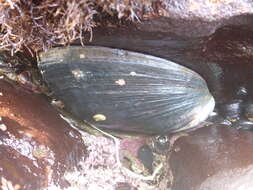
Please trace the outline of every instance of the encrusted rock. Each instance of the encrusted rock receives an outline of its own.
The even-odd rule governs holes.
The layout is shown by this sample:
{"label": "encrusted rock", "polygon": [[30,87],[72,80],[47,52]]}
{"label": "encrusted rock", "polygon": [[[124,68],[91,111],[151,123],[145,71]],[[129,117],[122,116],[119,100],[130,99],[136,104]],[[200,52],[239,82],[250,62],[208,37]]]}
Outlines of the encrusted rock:
{"label": "encrusted rock", "polygon": [[12,187],[14,189],[24,189],[29,190],[40,189],[51,185],[55,185],[61,187],[65,187],[69,184],[61,178],[66,171],[77,169],[77,163],[85,158],[85,148],[80,133],[73,129],[61,118],[59,114],[48,102],[45,97],[25,90],[2,79],[0,82],[0,90],[3,94],[0,98],[0,127],[1,125],[0,136],[0,189],[8,189]]}

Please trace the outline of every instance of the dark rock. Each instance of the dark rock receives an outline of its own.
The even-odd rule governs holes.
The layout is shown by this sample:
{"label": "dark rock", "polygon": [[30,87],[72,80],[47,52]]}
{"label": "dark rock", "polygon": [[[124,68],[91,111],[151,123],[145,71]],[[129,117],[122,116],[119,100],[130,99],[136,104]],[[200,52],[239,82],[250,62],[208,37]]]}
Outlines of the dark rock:
{"label": "dark rock", "polygon": [[244,110],[244,116],[251,120],[253,120],[253,104],[252,100],[248,102],[246,102]]}
{"label": "dark rock", "polygon": [[73,129],[61,118],[59,114],[48,102],[45,97],[25,90],[2,79],[0,81],[0,90],[1,94],[0,99],[0,170],[1,181],[0,182],[2,189],[6,189],[8,185],[22,189],[39,189],[46,187],[50,184],[54,184],[63,187],[68,183],[62,179],[64,172],[72,170],[76,168],[77,163],[85,157],[85,148],[80,133]]}
{"label": "dark rock", "polygon": [[252,17],[248,16],[252,14],[252,3],[249,1],[238,1],[234,0],[228,1],[212,0],[208,1],[202,0],[186,0],[182,1],[178,0],[171,1],[164,1],[165,6],[159,10],[159,16],[146,18],[143,23],[135,24],[141,30],[152,32],[174,33],[180,36],[189,37],[194,37],[207,36],[215,32],[216,29],[225,25],[233,24],[234,25],[239,25],[248,24],[252,23]]}
{"label": "dark rock", "polygon": [[148,169],[151,174],[153,170],[153,164],[154,158],[151,148],[147,145],[143,145],[138,151],[138,157],[146,168]]}
{"label": "dark rock", "polygon": [[253,131],[253,121],[245,119],[240,119],[242,120],[239,120],[233,123],[233,127],[236,127],[238,129],[248,130]]}
{"label": "dark rock", "polygon": [[242,109],[241,107],[242,101],[240,100],[234,100],[231,102],[222,104],[219,109],[222,116],[226,119],[231,121],[232,120],[236,120],[240,118],[241,113]]}
{"label": "dark rock", "polygon": [[253,175],[253,153],[252,149],[253,143],[253,133],[246,131],[238,131],[238,130],[220,125],[202,128],[191,133],[187,136],[181,137],[175,142],[170,159],[170,165],[173,175],[173,183],[172,190],[202,190],[206,189],[211,190],[233,190],[242,189],[247,190],[252,189],[253,185],[252,179]]}

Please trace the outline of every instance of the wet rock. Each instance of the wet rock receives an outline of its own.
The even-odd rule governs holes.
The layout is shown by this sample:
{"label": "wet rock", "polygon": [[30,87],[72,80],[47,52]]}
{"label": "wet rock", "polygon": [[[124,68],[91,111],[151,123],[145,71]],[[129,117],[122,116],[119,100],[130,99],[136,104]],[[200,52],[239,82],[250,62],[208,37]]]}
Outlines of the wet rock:
{"label": "wet rock", "polygon": [[219,189],[226,190],[232,190],[243,189],[245,190],[252,189],[253,185],[252,179],[253,175],[253,153],[252,149],[253,143],[253,132],[241,131],[222,125],[217,125],[199,129],[191,133],[187,136],[182,137],[175,142],[170,159],[170,166],[172,170],[174,182],[173,183],[172,190],[184,190],[188,189],[195,190],[205,190],[203,189],[215,190]]}
{"label": "wet rock", "polygon": [[236,120],[239,118],[240,118],[241,112],[242,110],[241,105],[242,101],[240,100],[235,100],[233,101],[228,103],[224,103],[224,104],[220,106],[220,112],[222,116],[226,119],[231,121]]}
{"label": "wet rock", "polygon": [[[246,26],[237,27],[233,26],[227,26],[217,30],[214,34],[209,37],[204,44],[202,48],[202,53],[200,53],[208,64],[216,64],[220,69],[216,71],[217,84],[219,80],[220,86],[219,90],[214,89],[215,92],[220,99],[225,99],[221,101],[236,98],[242,99],[246,99],[253,95],[253,90],[250,84],[253,80],[252,69],[252,61],[253,57],[252,50],[253,38],[252,32],[253,30]],[[230,82],[233,81],[233,83]]]}
{"label": "wet rock", "polygon": [[236,127],[237,129],[250,130],[252,131],[253,129],[253,121],[245,119],[242,119],[233,123],[233,127]]}
{"label": "wet rock", "polygon": [[250,101],[245,104],[244,113],[245,117],[246,117],[251,120],[253,121],[253,102],[251,101]]}
{"label": "wet rock", "polygon": [[150,17],[140,24],[138,22],[137,27],[142,30],[154,32],[164,32],[166,33],[171,32],[181,36],[190,37],[194,37],[207,36],[213,33],[218,28],[225,25],[230,24],[239,25],[243,24],[250,23],[249,14],[252,14],[252,5],[251,1],[246,1],[228,0],[230,1],[212,0],[207,1],[205,0],[186,0],[182,1],[178,0],[174,0],[172,1],[168,1],[161,3],[165,6],[157,6],[157,11],[159,15],[154,18]]}
{"label": "wet rock", "polygon": [[143,145],[138,151],[138,157],[142,162],[144,166],[148,169],[151,174],[153,169],[153,164],[154,158],[151,148],[147,145]]}
{"label": "wet rock", "polygon": [[70,127],[60,116],[57,112],[48,102],[44,97],[21,88],[2,79],[0,81],[0,90],[1,94],[0,99],[0,174],[0,189],[8,189],[7,187],[15,189],[40,189],[52,185],[56,185],[62,188],[67,186],[68,184],[62,177],[66,171],[77,169],[77,163],[85,158],[85,148],[80,133]]}

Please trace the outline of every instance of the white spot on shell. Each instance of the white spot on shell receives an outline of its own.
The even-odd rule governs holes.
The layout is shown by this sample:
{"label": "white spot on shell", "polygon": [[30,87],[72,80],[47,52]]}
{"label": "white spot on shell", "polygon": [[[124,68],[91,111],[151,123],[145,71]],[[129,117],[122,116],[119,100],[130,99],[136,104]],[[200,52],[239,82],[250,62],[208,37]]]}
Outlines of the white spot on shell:
{"label": "white spot on shell", "polygon": [[79,69],[74,69],[76,70],[72,70],[72,73],[77,80],[79,80],[84,77],[84,73]]}
{"label": "white spot on shell", "polygon": [[3,96],[3,94],[4,93],[0,92],[0,96]]}
{"label": "white spot on shell", "polygon": [[5,77],[2,75],[0,75],[0,79],[3,79]]}
{"label": "white spot on shell", "polygon": [[216,111],[215,113],[214,111],[210,113],[209,116],[217,116],[218,115]]}
{"label": "white spot on shell", "polygon": [[126,54],[128,53],[123,50],[118,49],[116,50],[115,51],[116,55],[120,56],[124,57],[122,56],[126,56]]}
{"label": "white spot on shell", "polygon": [[93,119],[96,121],[102,121],[106,120],[106,116],[102,114],[97,114],[93,116]]}
{"label": "white spot on shell", "polygon": [[80,59],[84,59],[85,57],[85,55],[84,54],[80,54]]}
{"label": "white spot on shell", "polygon": [[115,84],[120,85],[118,86],[122,86],[126,85],[126,81],[124,79],[120,79],[116,81],[115,80]]}
{"label": "white spot on shell", "polygon": [[62,109],[64,108],[64,103],[63,102],[59,100],[53,99],[51,102],[52,105]]}
{"label": "white spot on shell", "polygon": [[5,131],[7,130],[7,126],[4,124],[0,124],[0,130]]}
{"label": "white spot on shell", "polygon": [[131,77],[132,76],[136,76],[138,74],[135,72],[130,72]]}

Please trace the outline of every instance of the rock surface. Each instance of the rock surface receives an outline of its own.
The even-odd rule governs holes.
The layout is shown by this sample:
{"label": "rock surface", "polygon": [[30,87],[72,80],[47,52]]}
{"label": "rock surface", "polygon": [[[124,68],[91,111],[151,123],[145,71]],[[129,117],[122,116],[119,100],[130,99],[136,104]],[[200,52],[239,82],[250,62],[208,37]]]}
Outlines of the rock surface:
{"label": "rock surface", "polygon": [[174,0],[170,1],[166,0],[161,3],[165,6],[157,6],[157,12],[159,16],[152,18],[149,17],[140,24],[136,24],[137,27],[142,30],[156,32],[162,32],[167,33],[171,32],[180,36],[189,37],[194,37],[207,36],[215,32],[216,29],[222,26],[230,24],[239,25],[243,24],[250,23],[250,19],[249,14],[252,14],[252,9],[253,5],[250,0],[243,1],[233,0],[224,0],[226,1],[218,0]]}
{"label": "rock surface", "polygon": [[253,153],[252,149],[253,143],[253,136],[252,132],[241,131],[221,125],[217,125],[215,126],[205,127],[190,133],[190,135],[179,138],[175,143],[173,147],[173,151],[170,158],[170,166],[172,170],[174,180],[173,183],[172,190],[218,190],[216,189],[225,190],[236,190],[240,189],[249,190],[253,188],[253,183],[252,179],[253,175]]}
{"label": "rock surface", "polygon": [[0,81],[0,167],[0,189],[13,189],[17,190],[26,189],[40,189],[52,185],[56,185],[62,187],[68,186],[68,183],[61,178],[66,171],[77,169],[77,163],[85,158],[85,148],[80,133],[73,129],[61,118],[59,114],[48,102],[44,96],[32,93],[2,79]]}

